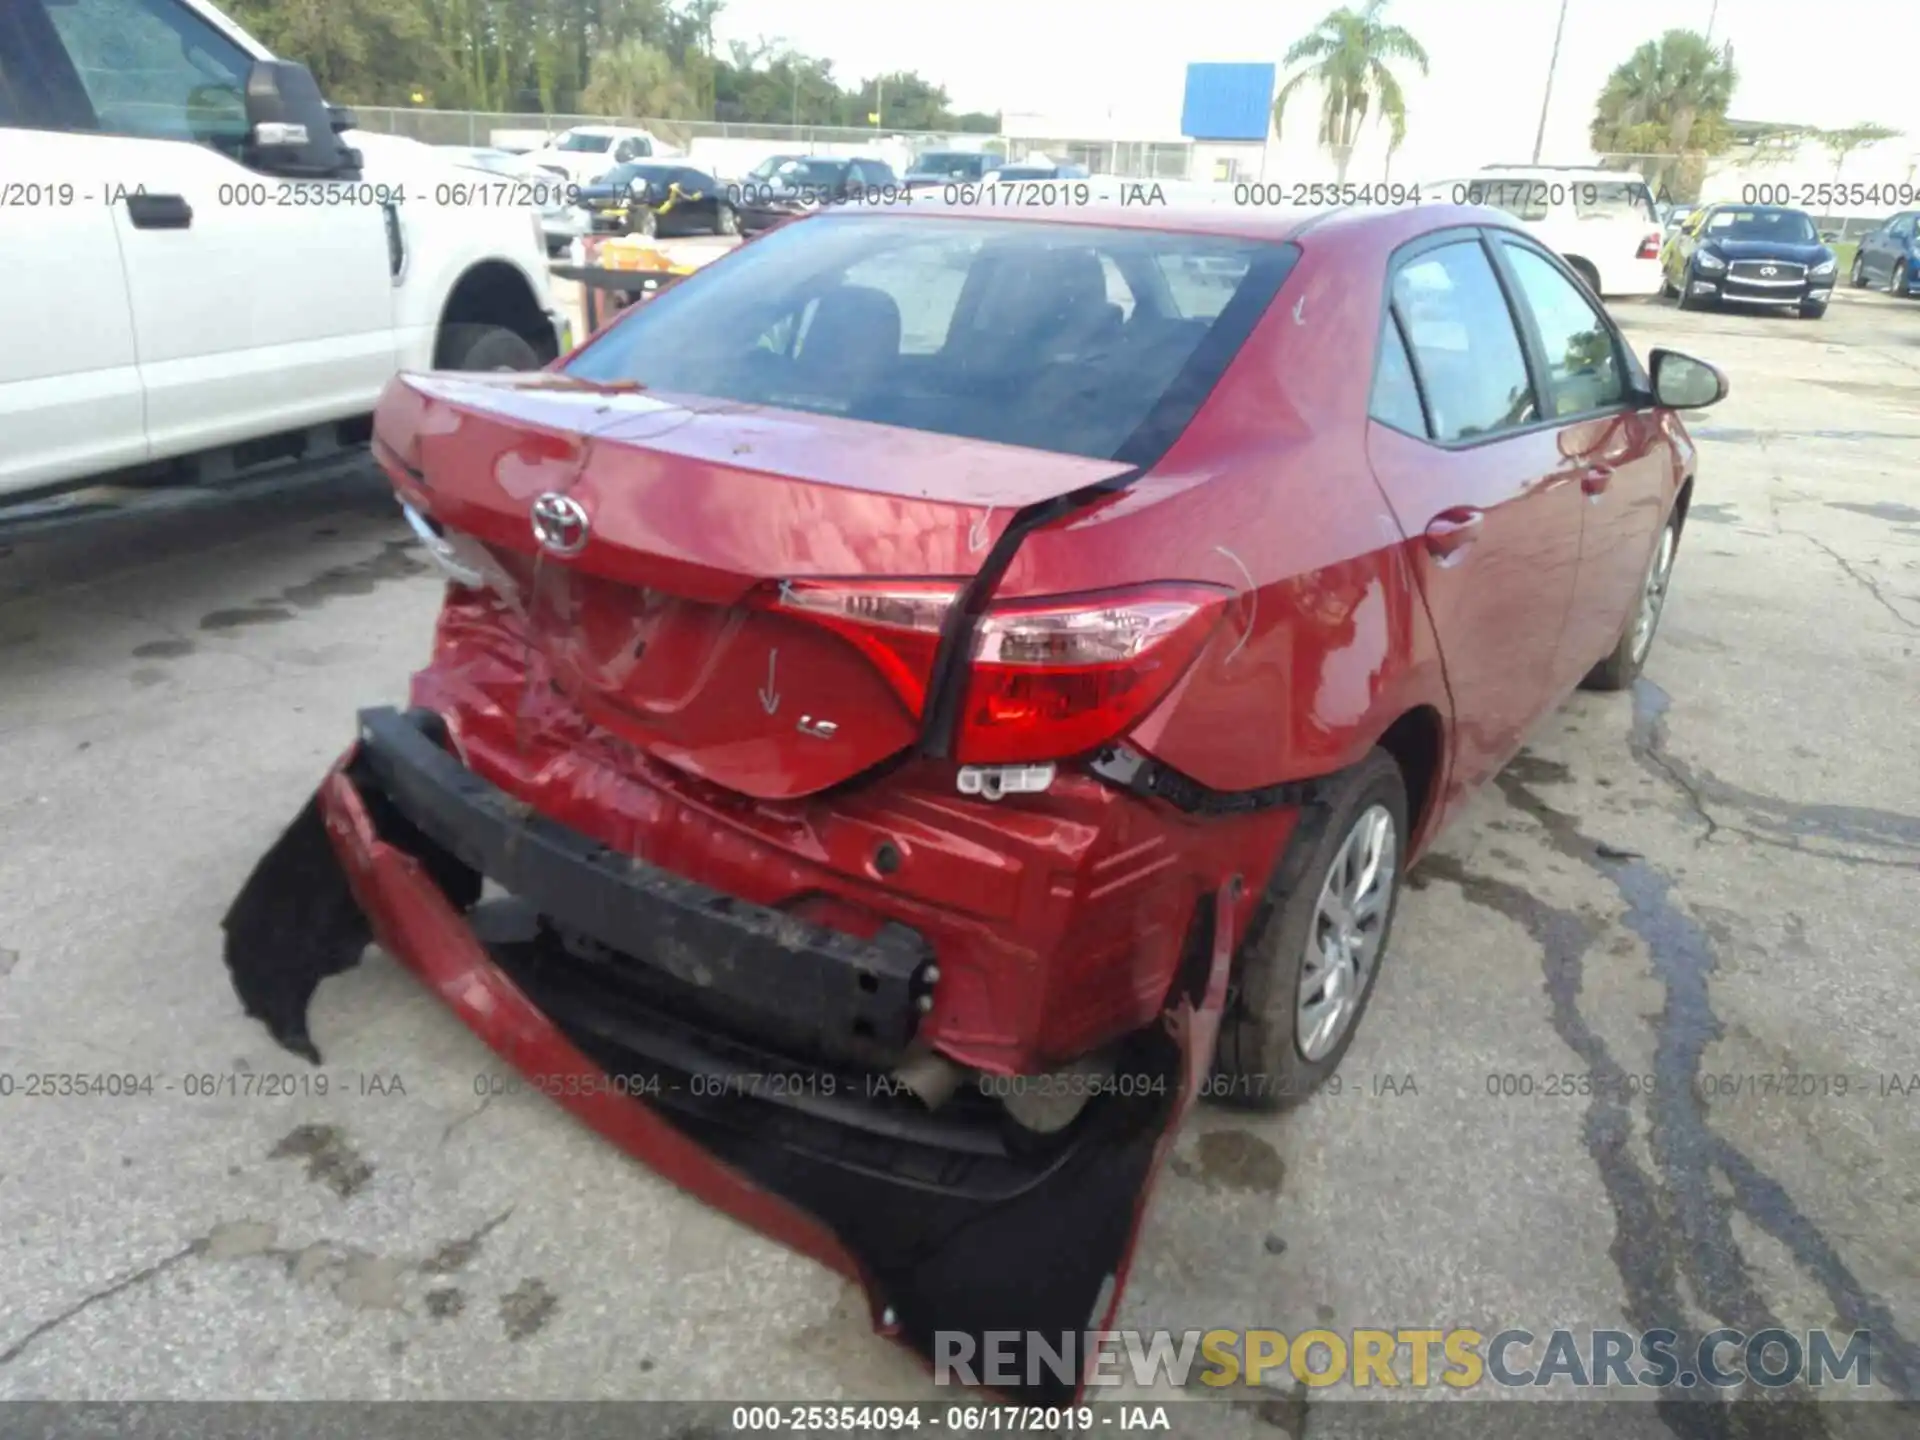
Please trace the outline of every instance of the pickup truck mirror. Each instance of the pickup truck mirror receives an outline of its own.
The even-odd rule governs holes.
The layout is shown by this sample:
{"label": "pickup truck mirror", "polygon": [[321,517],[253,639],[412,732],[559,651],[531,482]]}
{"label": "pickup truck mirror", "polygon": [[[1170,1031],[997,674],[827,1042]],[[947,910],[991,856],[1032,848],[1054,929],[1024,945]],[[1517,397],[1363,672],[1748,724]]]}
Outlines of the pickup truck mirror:
{"label": "pickup truck mirror", "polygon": [[248,125],[245,164],[267,173],[296,177],[334,178],[349,177],[359,170],[359,155],[340,141],[333,111],[326,103],[310,70],[295,61],[255,60],[246,81],[245,112]]}

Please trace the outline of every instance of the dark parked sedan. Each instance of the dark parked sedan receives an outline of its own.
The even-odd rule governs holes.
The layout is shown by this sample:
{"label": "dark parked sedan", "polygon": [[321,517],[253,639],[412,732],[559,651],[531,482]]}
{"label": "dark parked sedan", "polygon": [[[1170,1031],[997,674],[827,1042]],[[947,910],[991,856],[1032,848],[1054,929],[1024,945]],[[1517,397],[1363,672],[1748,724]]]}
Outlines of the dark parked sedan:
{"label": "dark parked sedan", "polygon": [[1709,205],[1694,213],[1668,242],[1663,262],[1662,293],[1677,296],[1682,309],[1704,308],[1725,301],[1795,307],[1804,318],[1818,318],[1825,313],[1835,281],[1835,253],[1822,241],[1813,220],[1803,211],[1782,206]]}
{"label": "dark parked sedan", "polygon": [[621,164],[597,182],[580,188],[579,203],[591,218],[591,230],[597,234],[706,234],[731,235],[739,233],[738,216],[724,186],[709,173],[685,165],[658,161]]}
{"label": "dark parked sedan", "polygon": [[738,211],[741,229],[748,234],[827,206],[854,203],[884,203],[896,197],[905,188],[890,166],[881,161],[865,158],[811,157],[785,162],[767,179],[752,179],[729,188],[728,199]]}

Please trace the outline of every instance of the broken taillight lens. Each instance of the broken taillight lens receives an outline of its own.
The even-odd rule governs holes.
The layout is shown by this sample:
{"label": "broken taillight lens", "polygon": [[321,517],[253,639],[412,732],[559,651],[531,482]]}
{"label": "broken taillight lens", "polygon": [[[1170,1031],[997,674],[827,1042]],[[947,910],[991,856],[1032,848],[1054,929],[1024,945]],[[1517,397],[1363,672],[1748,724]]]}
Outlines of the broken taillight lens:
{"label": "broken taillight lens", "polygon": [[794,580],[783,582],[762,601],[769,607],[804,617],[851,642],[883,676],[915,717],[922,716],[942,626],[962,582],[947,580],[872,582]]}
{"label": "broken taillight lens", "polygon": [[1159,585],[1058,599],[1016,602],[990,608],[978,624],[955,744],[955,759],[964,764],[998,764],[1059,759],[1085,752],[1118,737],[1147,714],[1185,673],[1220,620],[1231,592],[1212,586]]}
{"label": "broken taillight lens", "polygon": [[1657,231],[1646,235],[1638,252],[1637,258],[1643,260],[1654,260],[1660,257],[1662,235]]}
{"label": "broken taillight lens", "polygon": [[[953,755],[963,765],[1041,762],[1078,755],[1116,738],[1146,715],[1185,673],[1220,620],[1232,592],[1207,585],[1162,584],[1067,597],[1009,602],[989,607],[976,624]],[[923,717],[943,623],[962,586],[957,581],[817,581],[786,581],[757,603],[822,625],[860,649],[916,717]]]}

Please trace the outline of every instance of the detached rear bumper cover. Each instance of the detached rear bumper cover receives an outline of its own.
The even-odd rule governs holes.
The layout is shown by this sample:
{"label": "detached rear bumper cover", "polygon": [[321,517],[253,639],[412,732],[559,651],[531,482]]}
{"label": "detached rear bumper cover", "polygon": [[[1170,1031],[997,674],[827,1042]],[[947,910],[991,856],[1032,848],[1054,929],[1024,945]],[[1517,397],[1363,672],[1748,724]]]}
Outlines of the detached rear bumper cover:
{"label": "detached rear bumper cover", "polygon": [[[351,967],[372,938],[414,971],[491,1047],[587,1124],[682,1188],[863,1285],[876,1328],[933,1362],[940,1331],[968,1336],[975,1356],[986,1352],[988,1331],[1037,1332],[1049,1340],[1111,1325],[1151,1187],[1211,1059],[1232,949],[1232,902],[1224,889],[1200,908],[1189,953],[1159,1025],[1134,1037],[1117,1088],[1093,1100],[1063,1140],[1037,1153],[1001,1145],[994,1130],[864,1101],[844,1077],[868,1041],[890,1051],[912,1019],[931,955],[912,932],[888,932],[864,942],[729,899],[605,849],[534,814],[469,771],[427,734],[432,719],[374,710],[361,716],[361,738],[257,867],[225,919],[227,962],[244,1007],[290,1049],[318,1062],[305,1013],[320,980]],[[479,898],[483,873],[538,909],[550,927],[619,953],[601,967],[552,941],[485,944],[464,912]],[[753,1039],[743,1045],[686,1017],[652,1012],[623,982],[638,969],[685,993],[711,991],[737,1010]],[[813,1067],[783,1103],[724,1083],[745,1055],[748,1069]],[[823,1062],[755,1062],[775,1010]],[[1044,1368],[1010,1393],[1057,1404],[1081,1389]],[[617,980],[595,989],[595,969]]]}

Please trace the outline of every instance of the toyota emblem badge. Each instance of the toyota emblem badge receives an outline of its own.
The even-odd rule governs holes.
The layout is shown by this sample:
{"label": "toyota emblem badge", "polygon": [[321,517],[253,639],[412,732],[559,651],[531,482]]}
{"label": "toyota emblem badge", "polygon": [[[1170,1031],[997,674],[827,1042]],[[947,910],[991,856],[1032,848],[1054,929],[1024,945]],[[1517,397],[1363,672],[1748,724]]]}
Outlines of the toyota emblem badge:
{"label": "toyota emblem badge", "polygon": [[559,492],[548,492],[536,498],[531,511],[531,526],[536,541],[550,553],[566,556],[575,555],[584,549],[589,538],[590,526],[586,511],[578,502]]}

